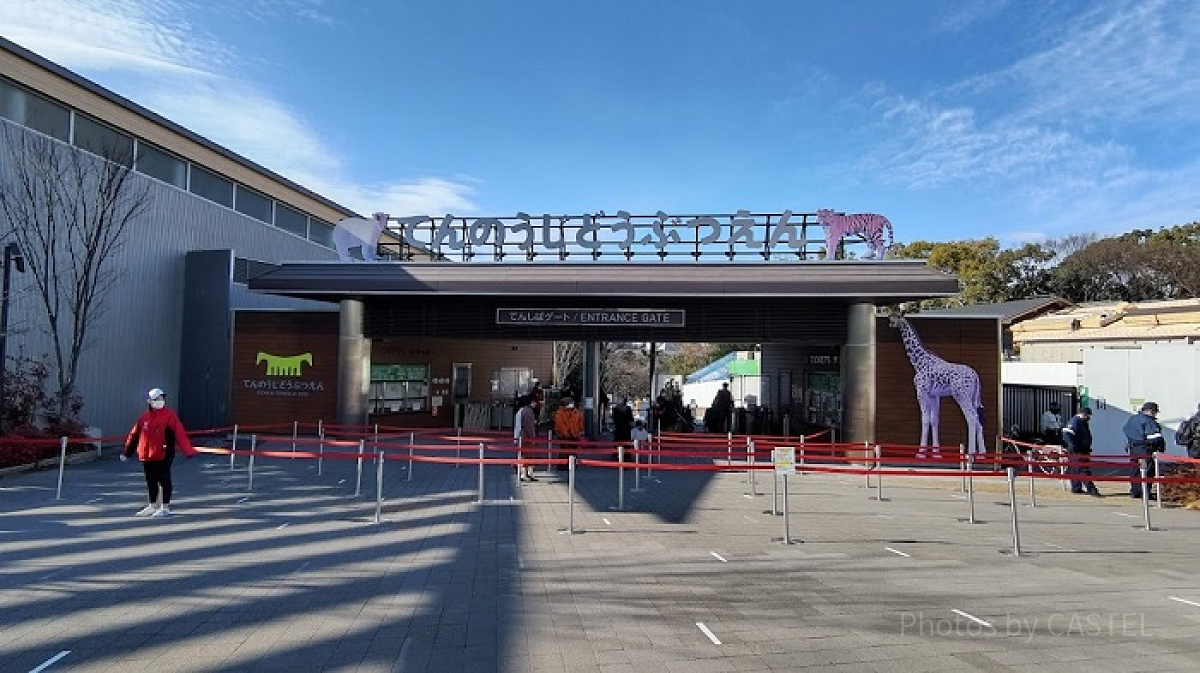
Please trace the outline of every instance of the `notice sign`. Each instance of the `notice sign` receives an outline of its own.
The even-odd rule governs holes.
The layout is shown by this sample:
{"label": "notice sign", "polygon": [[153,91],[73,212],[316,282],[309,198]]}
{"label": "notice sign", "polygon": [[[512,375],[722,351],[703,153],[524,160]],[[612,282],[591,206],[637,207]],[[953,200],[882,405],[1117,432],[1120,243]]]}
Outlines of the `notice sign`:
{"label": "notice sign", "polygon": [[593,327],[598,326],[640,326],[681,327],[685,325],[685,311],[668,309],[497,309],[496,325],[532,325]]}
{"label": "notice sign", "polygon": [[773,451],[773,457],[774,471],[776,475],[796,475],[795,447],[776,447]]}

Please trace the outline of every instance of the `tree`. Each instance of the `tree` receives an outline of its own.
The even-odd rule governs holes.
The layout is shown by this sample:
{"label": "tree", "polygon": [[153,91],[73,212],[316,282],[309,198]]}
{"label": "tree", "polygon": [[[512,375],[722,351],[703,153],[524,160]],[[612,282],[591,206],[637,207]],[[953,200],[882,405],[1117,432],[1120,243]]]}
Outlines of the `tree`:
{"label": "tree", "polygon": [[716,359],[714,355],[717,349],[717,345],[705,343],[685,343],[679,345],[678,349],[674,354],[661,356],[660,366],[663,373],[684,375],[689,374],[701,368]]}
{"label": "tree", "polygon": [[131,148],[103,147],[97,156],[46,137],[5,125],[3,134],[8,166],[0,181],[0,213],[4,219],[3,238],[12,238],[21,247],[41,311],[42,327],[52,346],[51,358],[55,366],[57,413],[60,419],[71,418],[79,410],[73,404],[80,359],[89,344],[89,335],[104,310],[106,297],[119,276],[113,261],[133,221],[148,208],[150,184],[133,176]]}
{"label": "tree", "polygon": [[582,389],[582,375],[583,343],[578,341],[555,341],[553,351],[554,351],[553,372],[554,384],[560,387],[568,385],[577,390]]}

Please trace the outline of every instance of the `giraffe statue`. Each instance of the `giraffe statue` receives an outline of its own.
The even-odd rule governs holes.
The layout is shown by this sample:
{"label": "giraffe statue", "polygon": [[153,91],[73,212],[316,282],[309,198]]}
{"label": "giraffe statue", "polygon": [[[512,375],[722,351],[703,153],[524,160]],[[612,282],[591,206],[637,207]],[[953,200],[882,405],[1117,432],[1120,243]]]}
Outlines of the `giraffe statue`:
{"label": "giraffe statue", "polygon": [[939,444],[938,436],[940,403],[941,397],[952,397],[962,410],[968,427],[969,443],[968,450],[973,453],[986,450],[981,417],[981,390],[979,376],[972,368],[962,364],[948,362],[926,349],[911,324],[901,316],[890,316],[889,321],[891,326],[900,330],[906,352],[915,372],[914,383],[922,418],[921,451],[923,457],[924,447],[929,446],[930,432],[932,430],[932,446],[936,448]]}

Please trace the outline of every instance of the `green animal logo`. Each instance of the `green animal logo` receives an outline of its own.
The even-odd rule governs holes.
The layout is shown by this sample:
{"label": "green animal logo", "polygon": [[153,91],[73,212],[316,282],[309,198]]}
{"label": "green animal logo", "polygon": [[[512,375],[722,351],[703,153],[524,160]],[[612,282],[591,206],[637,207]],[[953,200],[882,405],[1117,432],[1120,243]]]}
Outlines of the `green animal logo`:
{"label": "green animal logo", "polygon": [[302,375],[301,368],[303,363],[312,366],[312,353],[305,353],[289,356],[279,356],[260,351],[257,355],[256,364],[266,363],[266,376],[285,376],[298,377]]}

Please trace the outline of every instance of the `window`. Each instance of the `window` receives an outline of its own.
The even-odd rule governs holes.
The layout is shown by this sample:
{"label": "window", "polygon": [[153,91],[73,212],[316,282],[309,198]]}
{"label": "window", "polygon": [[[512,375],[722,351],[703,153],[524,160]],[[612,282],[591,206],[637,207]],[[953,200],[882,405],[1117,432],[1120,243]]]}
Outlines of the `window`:
{"label": "window", "polygon": [[514,398],[525,393],[530,389],[532,382],[532,370],[528,368],[500,368],[497,383],[498,390],[492,391],[501,396],[510,396]]}
{"label": "window", "polygon": [[282,204],[277,204],[275,224],[279,228],[302,237],[306,237],[307,233],[307,217],[301,212]]}
{"label": "window", "polygon": [[332,235],[334,226],[316,218],[310,218],[309,237],[312,241],[326,247],[333,248]]}
{"label": "window", "polygon": [[239,184],[237,190],[237,197],[235,209],[240,212],[267,223],[272,223],[272,202],[269,198]]}
{"label": "window", "polygon": [[230,181],[219,176],[212,172],[192,164],[189,191],[200,196],[225,206],[233,207],[233,196],[234,184]]}
{"label": "window", "polygon": [[369,391],[369,403],[371,413],[380,413],[406,411],[426,411],[429,392],[429,366],[425,364],[372,364]]}
{"label": "window", "polygon": [[187,164],[182,160],[147,143],[138,141],[136,170],[142,173],[181,188],[186,188]]}
{"label": "window", "polygon": [[133,138],[80,113],[75,113],[75,122],[73,144],[78,147],[113,162],[132,166],[134,145]]}
{"label": "window", "polygon": [[4,79],[0,79],[0,115],[12,121],[65,142],[69,139],[70,123],[70,114],[69,110]]}

